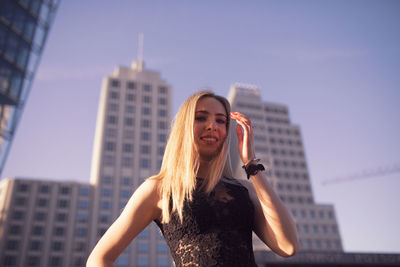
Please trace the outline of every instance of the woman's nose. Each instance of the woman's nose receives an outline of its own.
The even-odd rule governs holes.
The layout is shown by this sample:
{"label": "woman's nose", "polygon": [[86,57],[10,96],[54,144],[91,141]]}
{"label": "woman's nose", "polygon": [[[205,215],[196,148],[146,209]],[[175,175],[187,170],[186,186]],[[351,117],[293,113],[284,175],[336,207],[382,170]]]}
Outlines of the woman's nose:
{"label": "woman's nose", "polygon": [[214,120],[208,120],[206,126],[207,130],[214,130],[216,129],[215,125],[216,125]]}

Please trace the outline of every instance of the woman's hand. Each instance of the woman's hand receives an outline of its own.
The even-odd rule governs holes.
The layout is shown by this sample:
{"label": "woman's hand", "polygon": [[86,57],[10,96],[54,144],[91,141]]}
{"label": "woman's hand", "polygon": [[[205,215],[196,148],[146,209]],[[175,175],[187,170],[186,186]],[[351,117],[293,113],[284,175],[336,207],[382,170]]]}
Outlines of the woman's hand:
{"label": "woman's hand", "polygon": [[239,112],[231,112],[229,116],[239,124],[236,127],[236,131],[238,139],[238,147],[240,156],[244,164],[246,164],[250,161],[255,158],[254,142],[253,129],[250,120],[243,114]]}

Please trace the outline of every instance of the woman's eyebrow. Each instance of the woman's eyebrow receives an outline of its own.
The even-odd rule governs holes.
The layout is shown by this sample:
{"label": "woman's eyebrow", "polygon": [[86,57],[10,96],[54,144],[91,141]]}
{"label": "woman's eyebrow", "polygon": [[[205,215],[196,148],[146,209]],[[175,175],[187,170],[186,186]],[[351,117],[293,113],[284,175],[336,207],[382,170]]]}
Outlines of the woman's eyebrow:
{"label": "woman's eyebrow", "polygon": [[[195,112],[196,113],[200,113],[207,114],[207,115],[211,113],[205,110],[200,110]],[[226,118],[227,118],[227,115],[226,115],[222,113],[217,113],[214,115],[218,116],[222,116]]]}

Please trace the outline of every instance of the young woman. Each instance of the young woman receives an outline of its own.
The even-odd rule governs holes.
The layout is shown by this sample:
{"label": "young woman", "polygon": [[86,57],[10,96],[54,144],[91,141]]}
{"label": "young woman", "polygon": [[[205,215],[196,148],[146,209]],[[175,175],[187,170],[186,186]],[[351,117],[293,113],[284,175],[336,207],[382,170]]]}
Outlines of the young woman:
{"label": "young woman", "polygon": [[[230,105],[226,99],[209,91],[201,91],[188,98],[178,111],[167,144],[160,172],[144,181],[134,193],[121,214],[99,241],[88,258],[87,266],[110,266],[135,237],[154,220],[160,228],[169,247],[176,266],[256,266],[252,248],[252,230],[273,251],[282,256],[287,257],[295,254],[299,247],[295,225],[290,215],[262,173],[263,167],[255,158],[253,134],[250,120],[244,115],[238,112],[230,112]],[[246,172],[252,183],[232,178],[229,160],[229,134],[230,118],[237,122],[236,131],[238,142],[238,150]]]}

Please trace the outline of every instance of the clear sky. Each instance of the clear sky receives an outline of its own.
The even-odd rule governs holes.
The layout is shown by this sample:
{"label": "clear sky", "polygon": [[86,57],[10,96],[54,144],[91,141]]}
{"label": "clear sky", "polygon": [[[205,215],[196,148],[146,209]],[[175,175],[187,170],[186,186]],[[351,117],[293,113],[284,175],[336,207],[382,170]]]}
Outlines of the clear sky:
{"label": "clear sky", "polygon": [[9,155],[2,177],[28,177],[89,182],[91,158],[97,111],[102,78],[112,72],[118,64],[129,66],[136,57],[138,32],[144,32],[144,59],[148,68],[159,71],[173,88],[173,115],[185,98],[201,87],[209,87],[219,94],[227,96],[231,83],[239,82],[257,85],[265,102],[277,102],[288,106],[292,123],[300,125],[316,202],[334,204],[345,251],[386,252],[400,252],[400,173],[322,186],[324,181],[400,162],[400,1],[256,1],[188,1],[127,1],[101,1],[97,0],[77,1],[63,0],[61,4],[47,43],[35,81]]}

